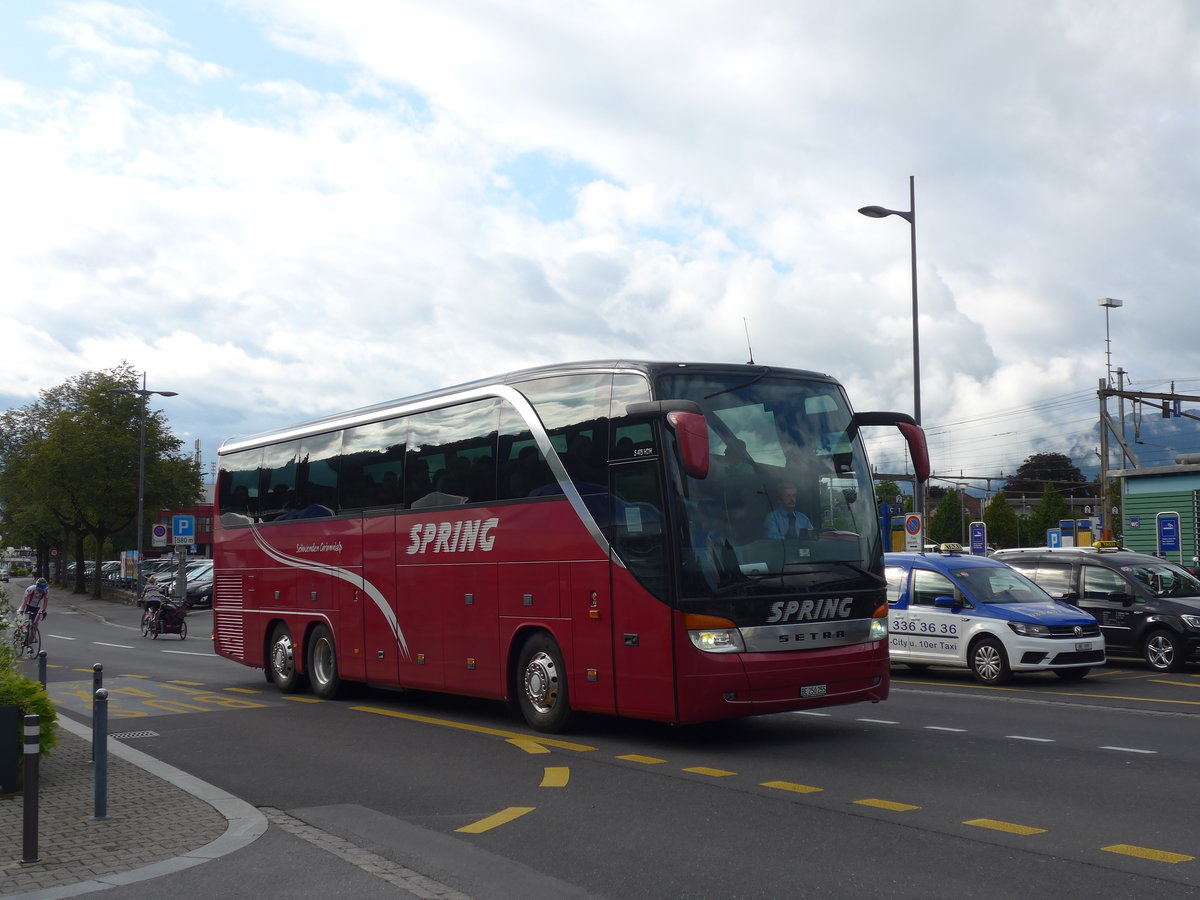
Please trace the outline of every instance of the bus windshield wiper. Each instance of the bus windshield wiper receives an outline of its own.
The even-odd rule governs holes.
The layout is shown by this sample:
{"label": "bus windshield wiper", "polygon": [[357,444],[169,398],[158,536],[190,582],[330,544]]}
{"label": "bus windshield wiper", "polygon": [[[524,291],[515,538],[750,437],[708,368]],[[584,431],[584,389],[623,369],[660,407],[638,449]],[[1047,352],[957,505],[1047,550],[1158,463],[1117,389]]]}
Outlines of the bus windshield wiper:
{"label": "bus windshield wiper", "polygon": [[720,395],[742,390],[755,384],[772,372],[769,366],[763,366],[761,372],[754,378],[744,383],[723,389],[703,397],[704,401]]}

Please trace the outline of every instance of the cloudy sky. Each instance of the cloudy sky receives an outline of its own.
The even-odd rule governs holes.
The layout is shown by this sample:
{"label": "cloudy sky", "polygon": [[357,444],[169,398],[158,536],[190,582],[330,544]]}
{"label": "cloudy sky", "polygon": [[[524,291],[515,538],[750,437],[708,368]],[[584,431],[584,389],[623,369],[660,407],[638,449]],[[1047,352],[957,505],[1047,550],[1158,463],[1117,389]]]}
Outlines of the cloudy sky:
{"label": "cloudy sky", "polygon": [[[1032,452],[1055,451],[1095,458],[1098,380],[1106,374],[1104,296],[1125,301],[1110,316],[1112,361],[1137,390],[1200,393],[1195,290],[1199,283],[1200,5],[1188,0],[737,0],[580,0],[576,1],[194,0],[130,2],[0,1],[0,336],[0,408],[23,405],[66,378],[126,361],[177,398],[155,398],[189,448],[199,439],[206,468],[226,438],[530,365],[610,357],[746,362],[822,370],[842,379],[858,408],[913,409],[909,224],[901,218],[869,219],[855,211],[866,204],[908,210],[910,175],[915,176],[923,415],[939,474],[1009,474]],[[1200,449],[1194,421],[1183,418],[1176,433],[1139,446],[1146,464]],[[899,439],[876,442],[873,461],[885,472],[904,465]]]}

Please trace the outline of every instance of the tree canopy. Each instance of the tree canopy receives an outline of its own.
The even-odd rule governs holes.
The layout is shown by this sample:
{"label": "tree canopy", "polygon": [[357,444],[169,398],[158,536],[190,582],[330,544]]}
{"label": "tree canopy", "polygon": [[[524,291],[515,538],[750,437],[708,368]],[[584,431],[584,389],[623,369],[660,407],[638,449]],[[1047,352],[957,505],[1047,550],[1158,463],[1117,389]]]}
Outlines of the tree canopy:
{"label": "tree canopy", "polygon": [[1046,452],[1031,455],[1019,466],[1016,473],[1004,483],[1002,491],[1010,497],[1024,495],[1039,497],[1046,491],[1052,489],[1067,497],[1095,495],[1095,487],[1092,482],[1087,481],[1079,469],[1068,456],[1060,453]]}
{"label": "tree canopy", "polygon": [[[113,389],[139,390],[141,376],[125,363],[111,370],[84,373],[43,392],[35,403],[0,414],[0,522],[7,544],[29,544],[38,550],[40,570],[45,571],[47,550],[56,547],[82,564],[86,545],[94,548],[98,586],[100,564],[112,538],[137,522],[138,480],[143,398],[136,394],[113,394]],[[193,458],[181,452],[182,442],[170,432],[164,414],[146,405],[144,420],[145,451],[144,510],[151,522],[160,509],[193,505],[200,493],[200,472]],[[84,566],[77,566],[75,590],[84,591]],[[133,549],[134,539],[130,536],[125,549]]]}

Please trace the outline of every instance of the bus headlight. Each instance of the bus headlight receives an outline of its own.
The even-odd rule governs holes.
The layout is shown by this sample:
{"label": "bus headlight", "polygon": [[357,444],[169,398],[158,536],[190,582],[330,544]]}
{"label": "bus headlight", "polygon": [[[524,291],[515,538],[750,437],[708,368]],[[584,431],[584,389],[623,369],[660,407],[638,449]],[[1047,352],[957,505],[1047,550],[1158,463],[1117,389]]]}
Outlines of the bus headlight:
{"label": "bus headlight", "polygon": [[745,652],[745,647],[740,631],[732,621],[720,617],[694,614],[685,614],[685,622],[689,637],[694,646],[703,651],[713,653],[736,653]]}
{"label": "bus headlight", "polygon": [[870,627],[868,641],[876,641],[886,639],[888,634],[887,622],[886,618],[873,618],[870,622]]}

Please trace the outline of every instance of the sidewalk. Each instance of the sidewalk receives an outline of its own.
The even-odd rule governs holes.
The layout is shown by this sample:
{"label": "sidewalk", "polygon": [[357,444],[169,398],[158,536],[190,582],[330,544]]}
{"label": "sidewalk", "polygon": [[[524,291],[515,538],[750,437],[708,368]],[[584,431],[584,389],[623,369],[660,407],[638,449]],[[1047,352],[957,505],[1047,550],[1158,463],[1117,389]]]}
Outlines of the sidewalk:
{"label": "sidewalk", "polygon": [[0,897],[46,900],[71,896],[169,874],[234,851],[257,839],[267,828],[267,820],[256,808],[116,740],[108,739],[107,782],[107,819],[95,820],[95,779],[91,756],[90,729],[60,714],[59,742],[52,754],[40,760],[38,862],[22,865],[24,797],[20,795],[0,799],[0,887]]}

